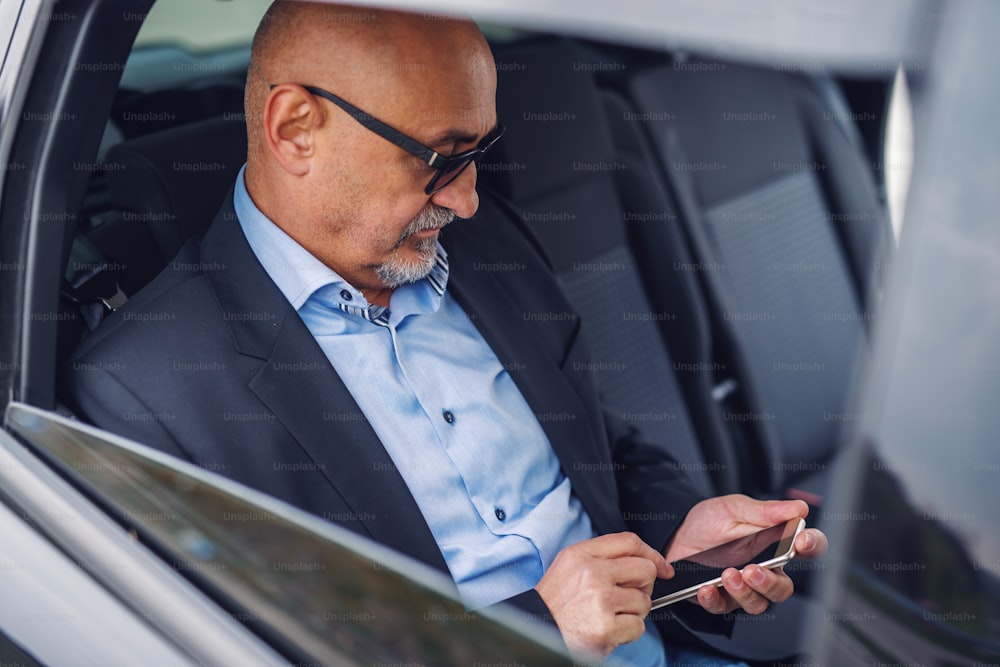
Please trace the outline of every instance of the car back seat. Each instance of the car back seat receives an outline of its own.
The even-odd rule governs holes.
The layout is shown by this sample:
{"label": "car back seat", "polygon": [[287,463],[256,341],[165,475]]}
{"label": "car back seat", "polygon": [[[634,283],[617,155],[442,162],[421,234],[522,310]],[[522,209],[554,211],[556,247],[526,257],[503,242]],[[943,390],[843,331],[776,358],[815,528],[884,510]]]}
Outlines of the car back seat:
{"label": "car back seat", "polygon": [[246,157],[247,143],[245,124],[241,117],[230,119],[220,117],[179,126],[123,142],[109,151],[107,159],[123,167],[110,174],[109,181],[111,200],[115,208],[122,211],[127,221],[144,226],[152,236],[160,257],[148,259],[162,268],[173,258],[186,240],[206,228],[214,218]]}
{"label": "car back seat", "polygon": [[200,80],[183,87],[177,87],[146,92],[121,88],[116,96],[110,116],[111,121],[123,136],[130,139],[211,118],[241,118],[243,113],[244,77],[230,77],[226,76]]}
{"label": "car back seat", "polygon": [[[630,77],[624,85],[632,100],[634,117],[658,155],[663,179],[673,193],[706,292],[714,324],[727,344],[749,412],[732,416],[754,426],[772,463],[770,493],[784,496],[788,487],[807,487],[805,498],[816,502],[824,487],[827,466],[844,439],[843,423],[850,421],[851,389],[858,363],[866,347],[867,324],[877,295],[879,271],[890,246],[890,231],[861,150],[845,133],[841,121],[804,77],[760,68],[694,61],[652,68]],[[670,285],[650,285],[654,294]]]}
{"label": "car back seat", "polygon": [[770,495],[771,459],[756,448],[756,439],[749,438],[744,423],[725,419],[728,414],[743,412],[745,407],[739,403],[733,364],[725,353],[729,346],[721,342],[700,282],[700,265],[691,253],[683,234],[683,223],[672,198],[656,170],[656,158],[646,138],[632,120],[635,114],[621,95],[603,89],[602,99],[618,157],[626,167],[617,173],[618,188],[626,206],[626,232],[645,286],[657,309],[680,314],[677,326],[663,328],[663,334],[674,361],[673,368],[690,406],[692,415],[704,440],[730,442],[724,464],[732,469],[732,482],[739,491],[753,495]]}
{"label": "car back seat", "polygon": [[710,494],[735,490],[737,484],[724,431],[699,441],[671,357],[661,332],[664,327],[688,327],[687,313],[658,310],[649,301],[626,234],[623,203],[617,189],[616,172],[621,166],[605,119],[599,91],[590,73],[573,66],[587,60],[585,53],[569,41],[518,44],[497,50],[498,72],[498,117],[508,128],[496,160],[482,164],[479,177],[486,182],[504,181],[496,189],[505,190],[548,252],[567,294],[579,314],[595,360],[594,372],[606,405],[624,417],[650,441],[664,445],[703,493]]}
{"label": "car back seat", "polygon": [[101,177],[108,187],[111,210],[101,212],[75,233],[68,250],[59,312],[66,314],[60,321],[57,352],[60,370],[87,328],[94,329],[108,311],[116,309],[167,266],[186,239],[209,226],[246,157],[246,133],[242,116],[215,118],[171,127],[122,142],[110,148],[103,164]]}
{"label": "car back seat", "polygon": [[[597,365],[595,372],[605,402],[628,418],[650,441],[660,443],[695,475],[704,489],[710,481],[718,494],[738,490],[737,462],[731,430],[725,429],[711,395],[718,378],[728,372],[715,361],[710,322],[694,272],[670,270],[669,283],[657,286],[672,298],[652,301],[644,285],[665,266],[692,261],[680,239],[680,223],[648,150],[618,141],[627,136],[614,132],[613,114],[622,114],[622,100],[600,88],[591,73],[597,55],[569,41],[519,44],[498,49],[498,116],[508,129],[499,156],[481,170],[480,178],[505,190],[546,249],[579,316]],[[697,632],[693,635],[710,647],[745,659],[766,660],[789,657],[802,651],[804,609],[811,603],[801,595],[769,613],[770,624],[737,623],[732,638]],[[682,387],[687,383],[705,393],[699,403],[705,423],[697,434]],[[669,612],[656,617],[668,642],[695,642],[688,631],[669,623]],[[673,241],[643,248],[641,230],[659,230],[646,241]],[[672,350],[681,349],[685,361],[677,364]],[[647,415],[670,415],[665,419],[646,419]],[[643,267],[637,255],[654,265]],[[641,255],[642,249],[651,249],[654,255]],[[653,314],[648,318],[635,318],[635,314]]]}

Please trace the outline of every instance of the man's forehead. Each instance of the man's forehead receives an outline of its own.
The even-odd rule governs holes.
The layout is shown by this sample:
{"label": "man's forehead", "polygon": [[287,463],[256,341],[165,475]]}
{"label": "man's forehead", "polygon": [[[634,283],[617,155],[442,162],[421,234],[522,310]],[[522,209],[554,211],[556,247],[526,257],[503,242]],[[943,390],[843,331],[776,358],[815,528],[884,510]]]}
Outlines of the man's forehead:
{"label": "man's forehead", "polygon": [[[371,76],[354,82],[353,91],[364,98],[370,112],[398,123],[400,131],[408,131],[430,147],[447,147],[459,144],[474,144],[493,128],[497,122],[495,100],[495,69],[491,67],[487,70],[467,59],[456,63],[453,58],[446,66],[434,67],[427,63],[404,61],[401,67],[374,67]],[[473,56],[482,61],[483,56]],[[375,61],[384,64],[385,60]]]}
{"label": "man's forehead", "polygon": [[[484,129],[491,129],[496,120],[495,106],[491,106],[474,111],[466,109],[459,109],[451,111],[445,108],[441,108],[414,115],[414,120],[427,129],[428,140],[444,143],[466,142],[477,139]],[[484,123],[491,128],[483,128]]]}

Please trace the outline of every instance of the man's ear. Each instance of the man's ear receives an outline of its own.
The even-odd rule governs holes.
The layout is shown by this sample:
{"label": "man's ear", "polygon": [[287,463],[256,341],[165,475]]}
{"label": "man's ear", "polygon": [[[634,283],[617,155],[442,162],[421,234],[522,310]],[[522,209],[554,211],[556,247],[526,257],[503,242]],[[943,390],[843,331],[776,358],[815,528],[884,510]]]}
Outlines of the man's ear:
{"label": "man's ear", "polygon": [[315,98],[307,93],[300,85],[282,84],[271,89],[264,105],[263,122],[265,142],[268,149],[284,170],[292,175],[300,176],[308,174],[315,151],[315,140],[314,133],[324,122],[322,111]]}

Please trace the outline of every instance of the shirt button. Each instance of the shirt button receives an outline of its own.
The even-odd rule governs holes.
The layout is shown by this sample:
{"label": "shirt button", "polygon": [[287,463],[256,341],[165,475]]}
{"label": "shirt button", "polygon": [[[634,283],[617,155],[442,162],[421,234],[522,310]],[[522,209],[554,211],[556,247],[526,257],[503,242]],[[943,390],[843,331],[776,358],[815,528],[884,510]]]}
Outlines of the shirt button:
{"label": "shirt button", "polygon": [[344,289],[340,290],[340,295],[344,301],[351,301],[352,299],[352,295],[348,290]]}
{"label": "shirt button", "polygon": [[444,410],[442,414],[445,421],[449,424],[453,424],[456,419],[455,415],[449,410]]}
{"label": "shirt button", "polygon": [[499,521],[504,522],[506,518],[506,514],[504,509],[500,507],[495,507],[495,516]]}

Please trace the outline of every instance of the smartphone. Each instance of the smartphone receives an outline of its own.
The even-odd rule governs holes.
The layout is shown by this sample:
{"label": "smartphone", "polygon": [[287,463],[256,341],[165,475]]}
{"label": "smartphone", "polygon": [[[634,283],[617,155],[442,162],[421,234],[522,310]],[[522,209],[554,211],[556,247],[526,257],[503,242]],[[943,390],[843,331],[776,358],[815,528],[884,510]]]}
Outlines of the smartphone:
{"label": "smartphone", "polygon": [[766,568],[776,568],[788,562],[795,556],[794,543],[795,537],[805,529],[805,521],[799,517],[785,523],[773,526],[672,563],[675,573],[673,578],[658,581],[654,588],[654,597],[651,611],[697,595],[698,588],[707,585],[722,586],[722,572],[730,567],[740,570],[751,563]]}

